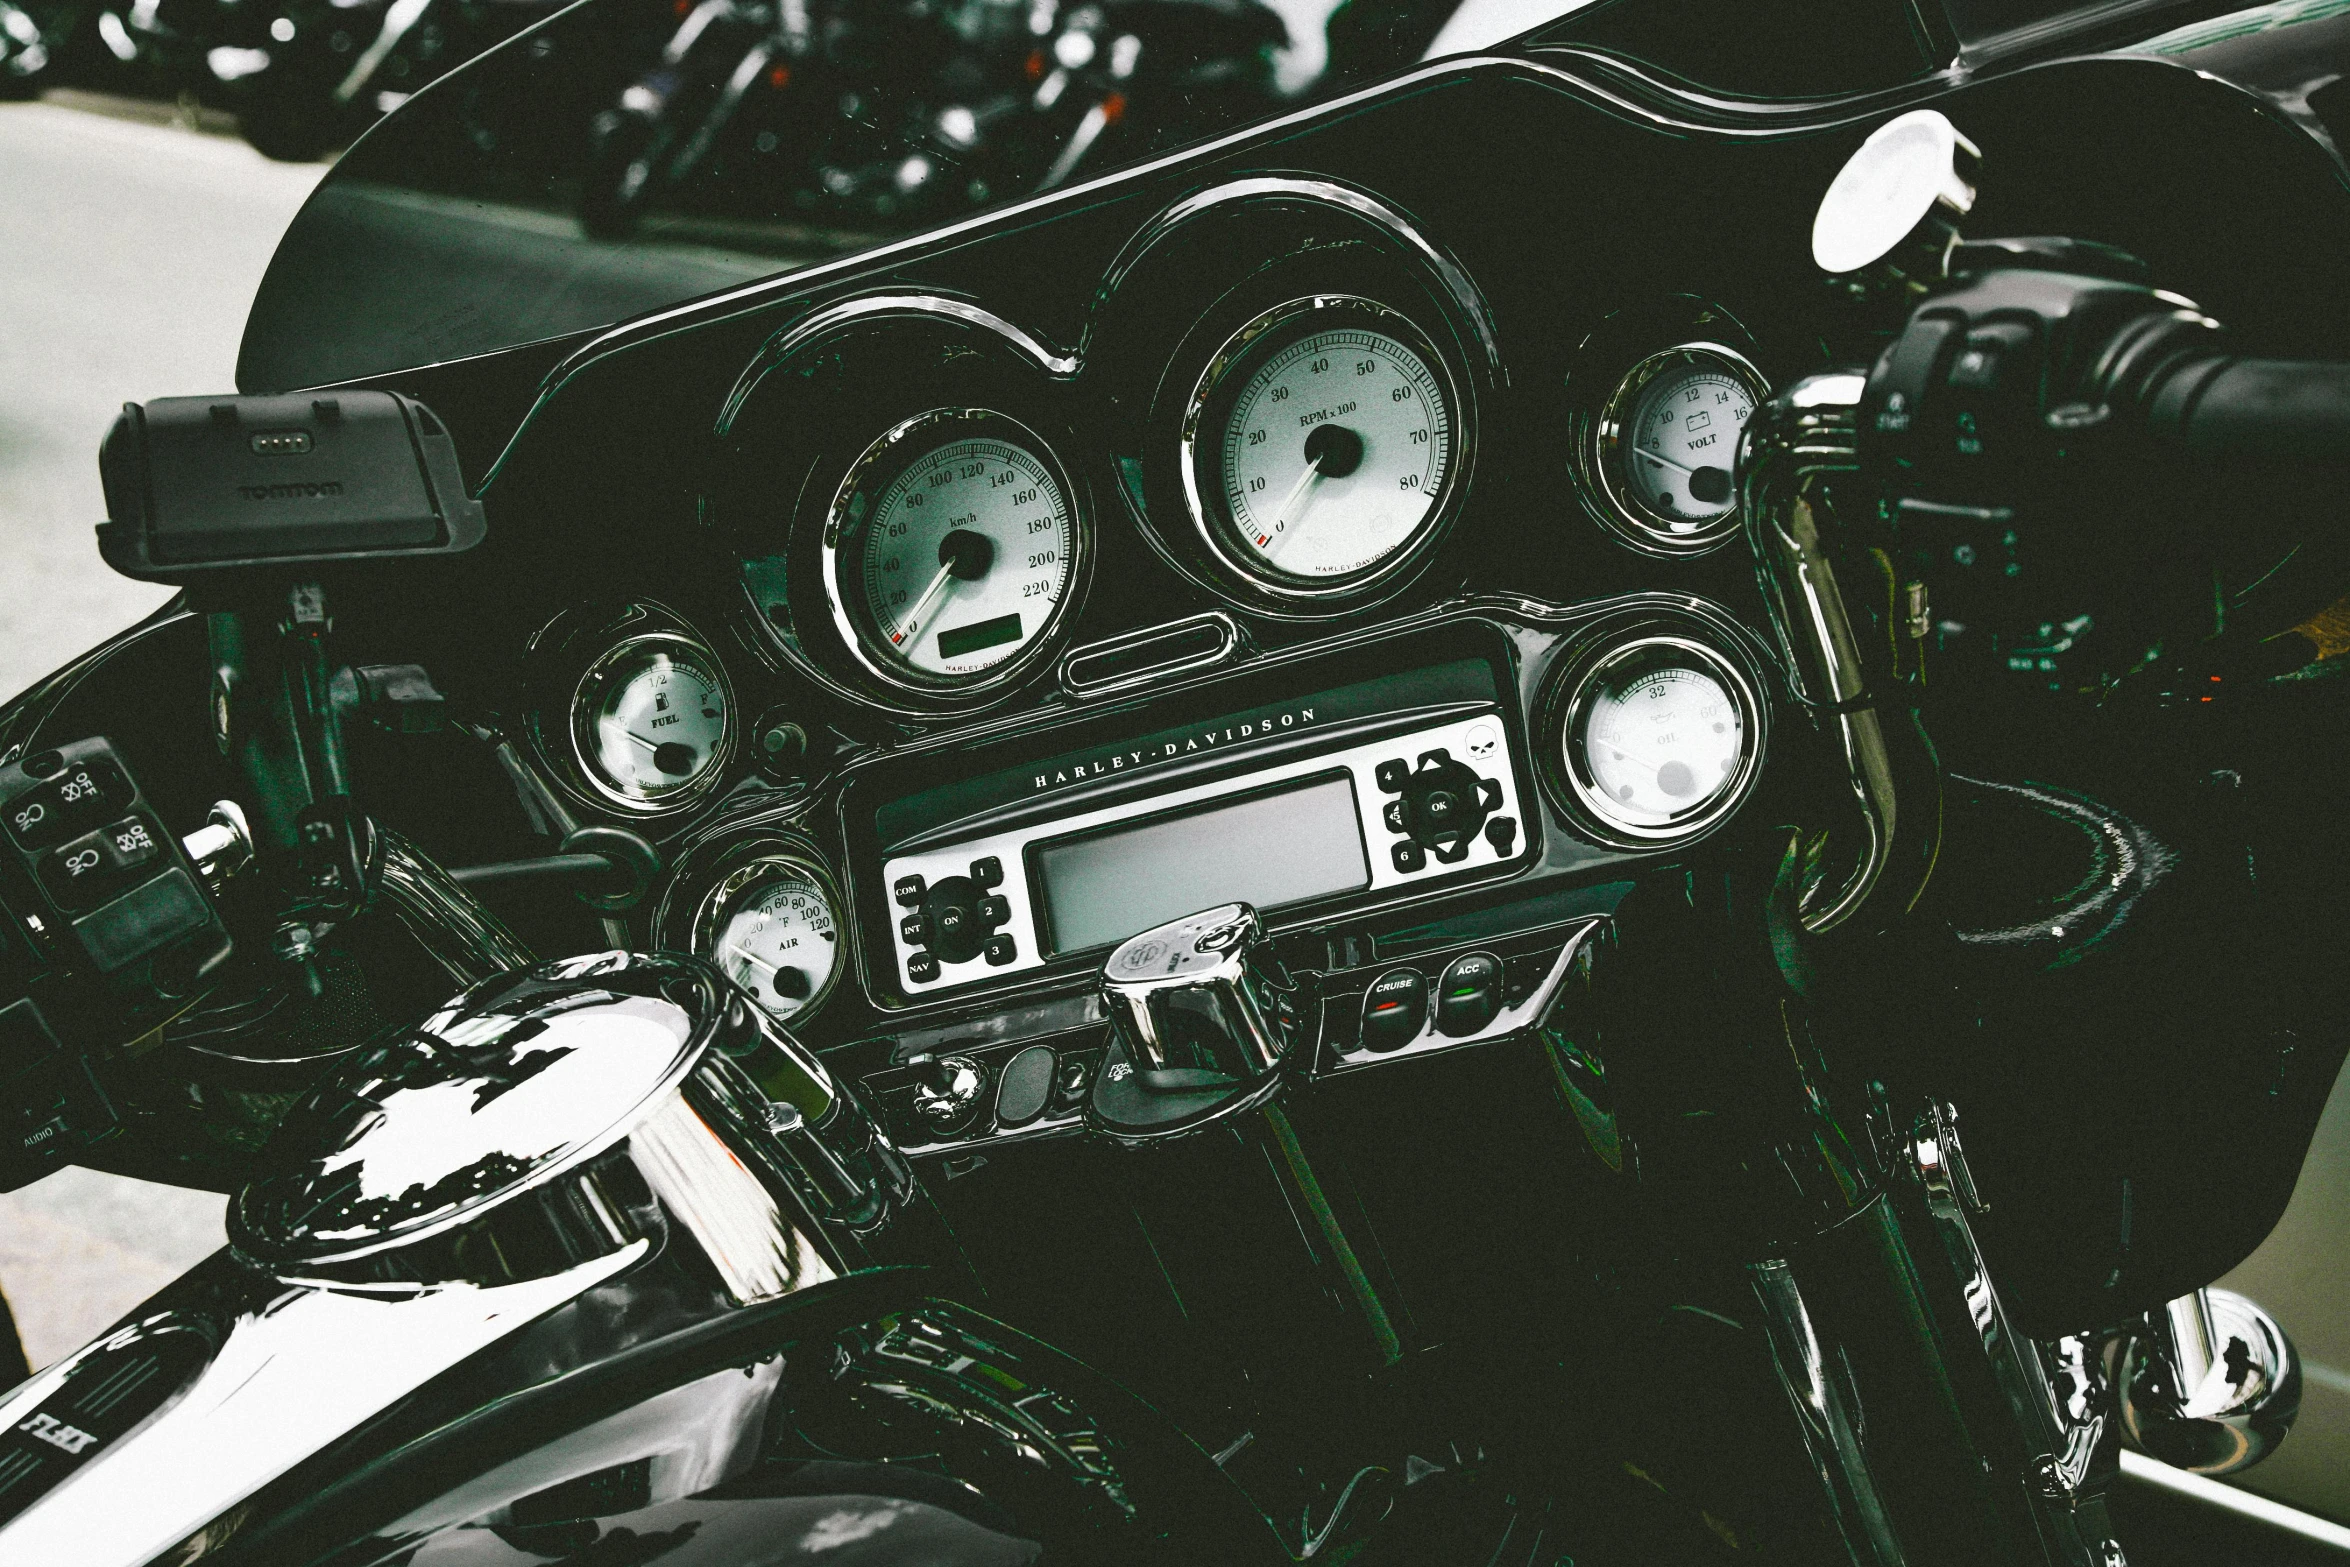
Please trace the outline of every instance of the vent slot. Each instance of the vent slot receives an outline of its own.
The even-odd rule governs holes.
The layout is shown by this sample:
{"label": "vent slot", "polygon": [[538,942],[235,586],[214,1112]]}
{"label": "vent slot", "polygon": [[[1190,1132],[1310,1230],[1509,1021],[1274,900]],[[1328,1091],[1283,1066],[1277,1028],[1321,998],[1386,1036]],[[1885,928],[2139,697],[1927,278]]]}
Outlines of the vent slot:
{"label": "vent slot", "polygon": [[1074,649],[1063,659],[1060,674],[1063,689],[1072,697],[1083,699],[1101,696],[1167,675],[1210,667],[1237,655],[1245,645],[1239,627],[1223,612],[1214,611],[1111,638]]}

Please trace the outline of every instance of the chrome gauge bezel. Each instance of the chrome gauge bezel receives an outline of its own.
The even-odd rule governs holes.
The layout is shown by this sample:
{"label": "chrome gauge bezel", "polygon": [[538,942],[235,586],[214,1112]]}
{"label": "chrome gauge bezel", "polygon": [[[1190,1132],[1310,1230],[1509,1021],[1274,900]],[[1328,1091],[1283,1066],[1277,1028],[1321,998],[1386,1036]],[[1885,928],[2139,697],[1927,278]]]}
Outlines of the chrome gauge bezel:
{"label": "chrome gauge bezel", "polygon": [[[850,912],[839,883],[813,845],[795,835],[768,833],[731,845],[723,859],[693,879],[702,883],[700,890],[675,907],[672,900],[679,887],[675,883],[656,911],[653,928],[657,947],[682,948],[725,972],[716,949],[718,935],[731,910],[764,882],[780,875],[794,875],[812,883],[825,900],[833,919],[836,947],[831,973],[787,1016],[769,1015],[787,1028],[810,1016],[832,996],[852,962],[849,950]],[[765,1004],[754,994],[751,999],[767,1011]]]}
{"label": "chrome gauge bezel", "polygon": [[[709,642],[679,627],[633,633],[610,644],[584,667],[571,685],[564,727],[567,743],[568,774],[594,803],[640,818],[670,816],[701,803],[722,783],[739,747],[741,716],[731,678]],[[609,778],[595,754],[594,727],[602,690],[622,666],[645,655],[665,652],[687,660],[710,675],[723,697],[726,708],[719,741],[703,768],[688,783],[654,797],[633,792]]]}
{"label": "chrome gauge bezel", "polygon": [[1649,387],[1668,372],[1688,366],[1726,371],[1743,386],[1758,408],[1769,396],[1769,382],[1741,351],[1714,340],[1692,340],[1661,349],[1643,356],[1618,381],[1590,425],[1583,467],[1595,478],[1605,504],[1596,509],[1603,522],[1624,541],[1645,553],[1677,559],[1703,555],[1723,546],[1740,531],[1740,510],[1735,499],[1723,516],[1697,530],[1678,527],[1685,519],[1667,516],[1648,504],[1630,483],[1623,469],[1627,458],[1624,424]]}
{"label": "chrome gauge bezel", "polygon": [[[1193,531],[1222,575],[1282,608],[1337,610],[1364,601],[1421,568],[1454,525],[1475,451],[1476,409],[1465,379],[1432,335],[1408,314],[1361,294],[1318,293],[1295,297],[1259,313],[1226,338],[1204,365],[1182,410],[1178,470]],[[1426,516],[1414,533],[1373,566],[1342,576],[1302,577],[1276,571],[1242,544],[1219,483],[1203,475],[1203,466],[1220,464],[1223,422],[1259,365],[1294,339],[1354,321],[1402,341],[1429,369],[1442,388],[1451,433],[1444,478]]]}
{"label": "chrome gauge bezel", "polygon": [[[1025,422],[993,408],[952,406],[929,409],[898,422],[867,446],[843,474],[826,509],[821,540],[821,574],[835,637],[858,671],[896,692],[961,702],[993,696],[1021,684],[1056,655],[1084,599],[1092,567],[1094,520],[1088,500],[1052,443]],[[860,581],[844,580],[844,573],[861,571],[861,520],[849,514],[858,495],[885,488],[928,451],[957,440],[986,438],[991,430],[1039,460],[1059,487],[1070,517],[1070,558],[1066,587],[1051,613],[1015,655],[974,675],[958,678],[934,676],[876,654],[869,640],[879,632],[866,624]]]}
{"label": "chrome gauge bezel", "polygon": [[[1565,801],[1581,826],[1609,845],[1637,850],[1679,846],[1703,837],[1733,814],[1753,790],[1767,747],[1768,710],[1761,681],[1749,662],[1694,630],[1674,626],[1622,633],[1597,641],[1572,660],[1558,688],[1563,698],[1550,705],[1551,720],[1543,726],[1551,751],[1546,770],[1564,785]],[[1588,764],[1587,728],[1594,702],[1612,671],[1661,651],[1670,653],[1717,680],[1740,709],[1742,740],[1738,766],[1729,783],[1700,811],[1666,824],[1627,821],[1599,786]]]}

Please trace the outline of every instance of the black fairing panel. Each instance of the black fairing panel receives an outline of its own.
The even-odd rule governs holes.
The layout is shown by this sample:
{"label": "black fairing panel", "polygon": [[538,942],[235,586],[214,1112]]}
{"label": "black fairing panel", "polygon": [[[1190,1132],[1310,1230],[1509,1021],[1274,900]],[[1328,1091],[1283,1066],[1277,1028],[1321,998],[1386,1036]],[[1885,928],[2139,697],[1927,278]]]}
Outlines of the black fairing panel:
{"label": "black fairing panel", "polygon": [[545,1559],[653,1561],[750,1567],[804,1560],[984,1567],[1060,1562],[1129,1564],[1286,1561],[1270,1528],[1208,1458],[1130,1394],[1052,1348],[962,1306],[925,1295],[919,1271],[889,1270],[846,1278],[762,1308],[611,1341],[620,1322],[662,1314],[625,1281],[589,1295],[429,1386],[257,1498],[221,1561],[361,1565],[425,1560],[488,1567]]}

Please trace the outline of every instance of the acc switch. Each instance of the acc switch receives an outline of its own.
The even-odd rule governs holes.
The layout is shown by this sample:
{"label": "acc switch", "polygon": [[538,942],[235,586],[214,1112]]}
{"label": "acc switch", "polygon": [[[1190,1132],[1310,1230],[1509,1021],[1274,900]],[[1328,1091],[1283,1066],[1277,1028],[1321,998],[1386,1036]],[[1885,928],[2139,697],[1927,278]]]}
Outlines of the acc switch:
{"label": "acc switch", "polygon": [[1503,984],[1503,967],[1499,959],[1487,953],[1472,953],[1456,959],[1444,971],[1439,981],[1435,1010],[1437,1030],[1450,1038],[1476,1033],[1491,1023],[1500,1010]]}
{"label": "acc switch", "polygon": [[1398,968],[1381,975],[1366,991],[1361,1033],[1363,1049],[1382,1052],[1400,1048],[1418,1036],[1426,1025],[1428,1014],[1428,991],[1425,976],[1414,968]]}

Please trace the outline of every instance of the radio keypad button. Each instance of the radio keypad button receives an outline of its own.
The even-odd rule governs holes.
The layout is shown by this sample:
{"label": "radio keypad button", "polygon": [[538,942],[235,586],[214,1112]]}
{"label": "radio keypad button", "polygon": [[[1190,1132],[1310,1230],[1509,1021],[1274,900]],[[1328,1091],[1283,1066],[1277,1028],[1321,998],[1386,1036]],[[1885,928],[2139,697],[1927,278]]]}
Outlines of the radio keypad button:
{"label": "radio keypad button", "polygon": [[1406,802],[1400,799],[1386,801],[1383,807],[1382,818],[1389,831],[1398,834],[1408,833],[1410,828],[1406,807]]}
{"label": "radio keypad button", "polygon": [[1008,899],[1000,895],[991,895],[980,899],[978,906],[978,915],[982,923],[991,930],[1009,922],[1011,915]]}
{"label": "radio keypad button", "polygon": [[927,920],[920,912],[906,915],[901,921],[899,931],[901,938],[907,946],[918,949],[927,946],[929,939],[929,929]]}
{"label": "radio keypad button", "polygon": [[1397,871],[1408,874],[1421,870],[1426,864],[1425,850],[1416,842],[1406,840],[1393,845],[1391,852],[1392,861]]}
{"label": "radio keypad button", "polygon": [[940,966],[937,958],[928,952],[917,952],[907,959],[906,970],[909,980],[916,983],[928,983],[939,978]]}
{"label": "radio keypad button", "polygon": [[991,856],[976,860],[971,864],[969,872],[971,880],[983,889],[991,889],[1001,884],[1003,877],[1003,869],[999,858]]}
{"label": "radio keypad button", "polygon": [[988,938],[982,951],[989,966],[1004,966],[1014,961],[1018,955],[1015,940],[1009,933],[999,933]]}
{"label": "radio keypad button", "polygon": [[1399,758],[1379,763],[1375,770],[1375,780],[1379,789],[1385,793],[1400,793],[1405,787],[1410,775],[1409,765]]}
{"label": "radio keypad button", "polygon": [[920,905],[923,901],[927,890],[924,878],[918,875],[908,875],[897,879],[893,886],[893,897],[899,905],[911,908]]}
{"label": "radio keypad button", "polygon": [[979,888],[967,877],[946,877],[930,887],[922,911],[929,925],[931,950],[941,962],[951,964],[967,962],[979,956],[986,937],[986,927],[981,918]]}
{"label": "radio keypad button", "polygon": [[1486,823],[1484,833],[1497,855],[1506,857],[1513,852],[1516,839],[1517,825],[1514,818],[1502,816],[1493,818]]}

